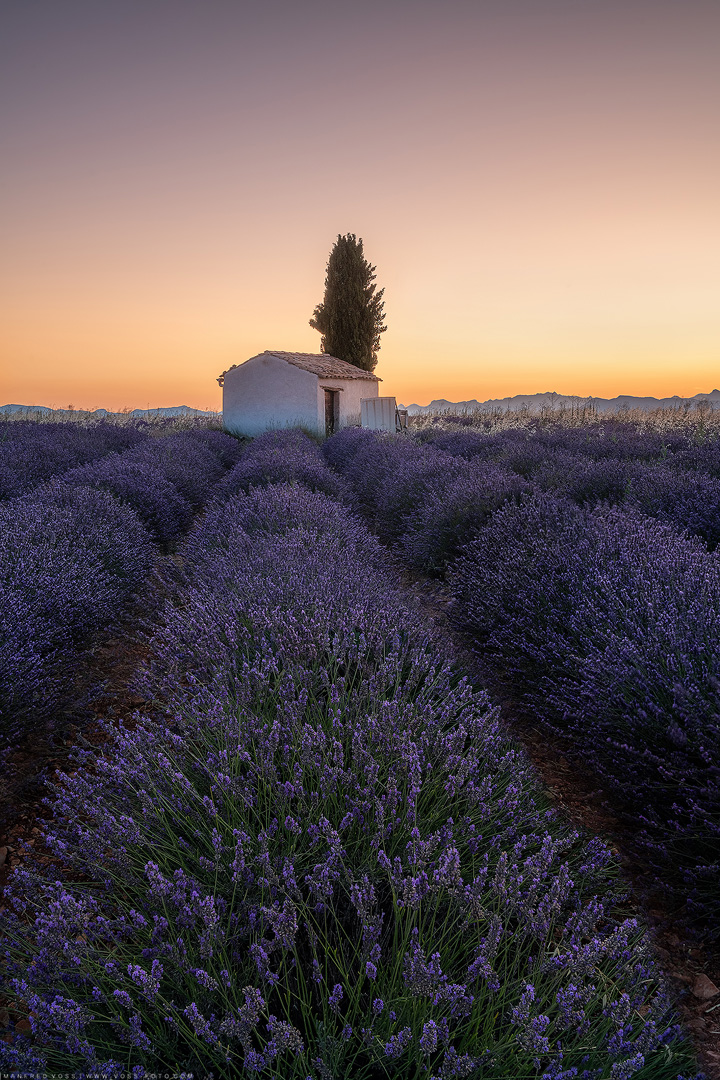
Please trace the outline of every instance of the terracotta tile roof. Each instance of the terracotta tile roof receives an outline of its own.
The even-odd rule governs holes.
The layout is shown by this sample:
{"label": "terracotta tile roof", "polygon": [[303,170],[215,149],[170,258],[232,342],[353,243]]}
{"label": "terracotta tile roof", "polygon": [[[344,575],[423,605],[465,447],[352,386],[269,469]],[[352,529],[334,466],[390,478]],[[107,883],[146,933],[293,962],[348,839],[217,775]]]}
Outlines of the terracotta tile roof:
{"label": "terracotta tile roof", "polygon": [[328,354],[312,354],[266,350],[266,352],[285,360],[293,365],[323,377],[346,379],[367,379],[375,381],[381,381],[373,374]]}
{"label": "terracotta tile roof", "polygon": [[[373,374],[328,354],[313,354],[267,350],[262,355],[271,355],[282,359],[295,366],[308,371],[322,378],[347,379],[364,379],[378,382],[383,381]],[[217,380],[219,384],[223,386],[224,376],[229,372],[225,371]],[[233,365],[229,370],[242,365]]]}

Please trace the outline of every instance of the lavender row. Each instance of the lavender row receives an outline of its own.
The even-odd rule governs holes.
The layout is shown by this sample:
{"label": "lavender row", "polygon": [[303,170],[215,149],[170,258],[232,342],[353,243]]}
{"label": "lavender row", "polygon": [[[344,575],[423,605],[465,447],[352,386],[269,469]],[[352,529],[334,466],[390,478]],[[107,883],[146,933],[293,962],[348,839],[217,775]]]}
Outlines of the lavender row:
{"label": "lavender row", "polygon": [[533,490],[533,485],[510,469],[491,461],[467,460],[433,446],[425,446],[405,437],[384,437],[360,428],[348,428],[329,439],[323,446],[324,457],[346,483],[351,504],[363,514],[384,541],[399,546],[407,562],[414,568],[438,576],[491,517],[494,512],[507,501],[517,501],[523,493]]}
{"label": "lavender row", "polygon": [[660,880],[685,894],[692,918],[715,939],[720,933],[720,681],[720,563],[699,540],[679,534],[674,528],[633,511],[605,507],[584,511],[544,494],[498,512],[456,564],[450,577],[460,623],[511,671],[533,705],[564,735],[570,735],[578,756],[591,765],[636,820],[644,853],[659,868]]}
{"label": "lavender row", "polygon": [[418,434],[421,443],[477,464],[495,463],[524,477],[541,489],[554,492],[581,505],[595,505],[601,502],[627,505],[701,537],[713,550],[720,540],[720,440],[712,438],[700,443],[683,433],[639,430],[635,425],[606,421],[578,428],[533,424],[490,435],[471,429],[423,428]]}
{"label": "lavender row", "polygon": [[634,462],[672,462],[681,467],[706,467],[716,475],[720,474],[720,443],[715,436],[705,437],[697,425],[684,431],[669,427],[664,430],[613,419],[601,419],[594,423],[573,425],[534,418],[518,419],[516,426],[488,433],[480,428],[470,425],[449,424],[445,421],[419,429],[416,436],[420,440],[461,457],[511,461],[515,458],[521,465],[524,453],[528,452],[530,462],[550,456],[557,452],[576,454],[598,461],[608,458]]}
{"label": "lavender row", "polygon": [[378,1076],[441,1080],[462,1076],[666,1080],[692,1068],[640,927],[614,913],[619,887],[614,857],[601,842],[583,840],[548,809],[524,755],[506,738],[485,695],[471,689],[401,595],[378,541],[337,501],[297,484],[257,487],[218,503],[200,520],[184,546],[146,680],[168,712],[164,726],[142,716],[99,751],[84,751],[56,794],[46,842],[56,862],[17,873],[12,898],[16,916],[6,919],[7,992],[26,1006],[34,1033],[0,1049],[0,1063],[17,1068],[66,1070],[108,1077],[180,1068],[196,1076],[371,1080]]}
{"label": "lavender row", "polygon": [[[720,480],[706,472],[684,472],[660,463],[643,464],[620,458],[569,455],[521,432],[489,437],[477,432],[448,433],[437,441],[458,449],[460,439],[479,446],[485,438],[495,459],[501,442],[522,445],[527,477],[524,492],[501,471],[494,488],[495,502],[482,503],[481,485],[492,488],[497,462],[476,454],[469,460],[407,439],[383,438],[358,429],[341,433],[326,443],[325,455],[350,485],[355,503],[413,567],[429,572],[445,572],[453,555],[460,556],[450,571],[458,622],[509,670],[539,715],[572,739],[579,755],[597,771],[636,818],[644,851],[658,866],[662,879],[687,897],[692,914],[714,935],[720,934],[720,769],[720,663],[720,563],[710,550],[720,537]],[[706,542],[678,531],[678,526],[700,534]]]}
{"label": "lavender row", "polygon": [[212,491],[215,480],[226,470],[218,454],[235,461],[240,450],[237,441],[219,432],[202,432],[201,437],[186,435],[152,439],[121,454],[114,453],[81,467],[0,506],[0,741],[6,746],[24,729],[46,719],[71,689],[80,658],[92,633],[116,623],[145,579],[157,555],[153,540],[168,543],[188,528],[193,511]]}
{"label": "lavender row", "polygon": [[229,465],[234,465],[241,456],[242,448],[238,440],[219,432],[201,431],[155,437],[120,454],[113,454],[69,471],[60,477],[62,484],[101,489],[109,492],[136,512],[155,540],[166,547],[175,543],[187,532],[194,514],[215,492]]}
{"label": "lavender row", "polygon": [[341,480],[327,467],[317,442],[298,428],[287,431],[270,431],[259,436],[245,447],[241,458],[216,487],[214,494],[216,500],[226,499],[254,488],[280,483],[301,484],[313,491],[321,492],[334,497],[340,497],[345,490]]}
{"label": "lavender row", "polygon": [[22,731],[45,720],[71,689],[79,656],[92,632],[115,621],[148,573],[154,559],[154,547],[148,533],[134,513],[106,492],[56,485],[0,505],[0,745],[8,746]]}
{"label": "lavender row", "polygon": [[102,421],[87,425],[71,423],[47,423],[28,421],[0,421],[0,500],[21,495],[54,476],[113,452],[121,452],[144,442],[148,437],[140,426],[120,425]]}

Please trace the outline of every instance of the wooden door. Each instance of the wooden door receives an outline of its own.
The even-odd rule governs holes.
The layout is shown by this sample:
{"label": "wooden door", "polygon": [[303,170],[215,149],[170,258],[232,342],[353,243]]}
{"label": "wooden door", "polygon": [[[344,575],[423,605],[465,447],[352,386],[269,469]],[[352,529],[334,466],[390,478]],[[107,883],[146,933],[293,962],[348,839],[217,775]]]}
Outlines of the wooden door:
{"label": "wooden door", "polygon": [[337,428],[337,422],[339,410],[339,391],[329,389],[325,389],[325,432],[326,436],[332,435]]}

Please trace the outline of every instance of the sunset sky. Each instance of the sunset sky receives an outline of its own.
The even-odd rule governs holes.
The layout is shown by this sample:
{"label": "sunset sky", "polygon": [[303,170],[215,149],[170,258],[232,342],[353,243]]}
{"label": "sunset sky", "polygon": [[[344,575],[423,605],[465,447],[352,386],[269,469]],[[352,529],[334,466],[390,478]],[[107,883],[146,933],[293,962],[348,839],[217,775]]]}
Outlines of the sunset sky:
{"label": "sunset sky", "polygon": [[720,387],[720,1],[709,0],[4,0],[0,12],[0,295],[1,403],[113,408],[173,405],[220,408],[219,372],[265,349],[320,352],[320,337],[307,323],[323,292],[326,261],[338,232],[359,235],[385,294],[387,325],[377,366],[382,391],[407,404],[551,391],[581,395],[691,395]]}

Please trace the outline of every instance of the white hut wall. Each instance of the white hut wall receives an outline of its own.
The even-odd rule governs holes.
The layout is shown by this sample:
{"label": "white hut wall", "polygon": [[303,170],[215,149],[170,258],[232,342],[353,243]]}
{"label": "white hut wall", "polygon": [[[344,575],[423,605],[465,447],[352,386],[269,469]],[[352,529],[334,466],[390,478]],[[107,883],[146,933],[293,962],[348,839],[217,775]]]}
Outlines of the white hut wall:
{"label": "white hut wall", "polygon": [[366,379],[341,379],[323,378],[318,380],[317,397],[318,422],[324,431],[325,417],[325,389],[334,389],[339,390],[339,430],[353,424],[359,425],[361,414],[360,400],[378,396],[378,381]]}
{"label": "white hut wall", "polygon": [[272,429],[301,426],[320,434],[324,433],[324,415],[321,429],[317,404],[317,376],[270,354],[259,354],[225,374],[223,390],[223,425],[229,431],[251,437]]}

